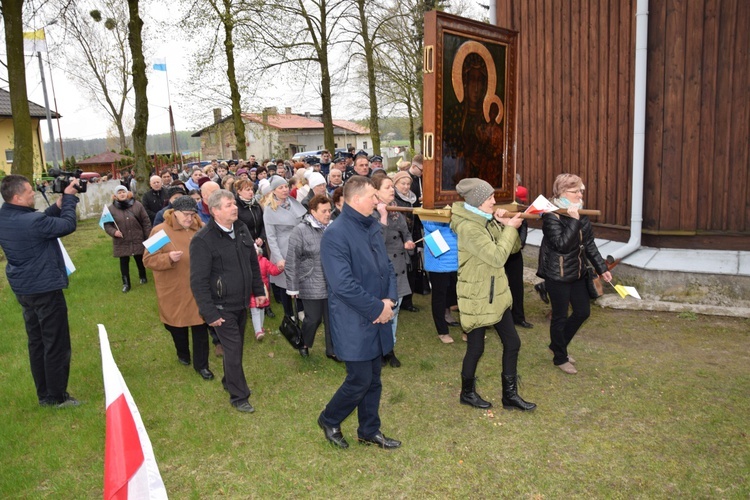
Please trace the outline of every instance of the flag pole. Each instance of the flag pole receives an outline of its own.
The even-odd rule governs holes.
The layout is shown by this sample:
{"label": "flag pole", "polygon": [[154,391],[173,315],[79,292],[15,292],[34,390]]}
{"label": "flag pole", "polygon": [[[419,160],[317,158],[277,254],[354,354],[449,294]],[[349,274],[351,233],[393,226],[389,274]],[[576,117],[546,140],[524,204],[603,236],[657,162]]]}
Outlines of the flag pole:
{"label": "flag pole", "polygon": [[[165,73],[167,86],[168,100],[168,108],[170,124],[171,143],[172,151],[172,164],[176,163],[177,146],[177,142],[175,126],[171,102],[171,97],[169,85],[168,67],[165,63]],[[166,63],[166,57],[165,60]]]}

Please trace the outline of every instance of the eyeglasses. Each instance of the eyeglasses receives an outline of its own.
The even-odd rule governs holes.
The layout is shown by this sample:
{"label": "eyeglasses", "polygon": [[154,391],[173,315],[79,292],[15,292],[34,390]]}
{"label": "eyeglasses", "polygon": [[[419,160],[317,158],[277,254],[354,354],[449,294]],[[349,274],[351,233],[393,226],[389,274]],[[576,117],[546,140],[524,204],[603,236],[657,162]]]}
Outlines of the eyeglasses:
{"label": "eyeglasses", "polygon": [[197,213],[190,211],[191,212],[180,211],[176,213],[180,213],[183,217],[189,218],[192,218]]}
{"label": "eyeglasses", "polygon": [[586,189],[579,189],[575,190],[566,190],[565,192],[569,193],[578,194],[584,194],[585,190]]}

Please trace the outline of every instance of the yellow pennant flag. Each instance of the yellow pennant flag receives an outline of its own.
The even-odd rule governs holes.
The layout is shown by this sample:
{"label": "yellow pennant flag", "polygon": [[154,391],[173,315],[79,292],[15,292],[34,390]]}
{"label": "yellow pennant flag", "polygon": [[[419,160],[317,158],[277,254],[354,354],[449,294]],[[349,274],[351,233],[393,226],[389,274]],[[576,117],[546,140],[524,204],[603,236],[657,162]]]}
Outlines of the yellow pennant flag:
{"label": "yellow pennant flag", "polygon": [[24,51],[33,53],[40,52],[47,52],[47,47],[44,28],[30,32],[23,32]]}

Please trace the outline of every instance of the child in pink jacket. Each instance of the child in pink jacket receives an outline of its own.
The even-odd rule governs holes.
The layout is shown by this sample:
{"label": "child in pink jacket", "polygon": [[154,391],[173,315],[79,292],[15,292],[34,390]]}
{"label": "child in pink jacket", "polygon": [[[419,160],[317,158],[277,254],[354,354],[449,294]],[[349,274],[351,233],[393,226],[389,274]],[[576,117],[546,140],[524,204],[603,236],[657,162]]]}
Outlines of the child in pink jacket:
{"label": "child in pink jacket", "polygon": [[[280,269],[263,255],[262,250],[256,245],[255,247],[258,258],[261,276],[266,292],[266,298],[269,298],[269,291],[270,287],[269,280],[269,275],[276,276],[282,273]],[[261,341],[265,335],[265,331],[263,327],[264,319],[265,315],[264,308],[258,308],[256,304],[255,296],[251,296],[250,303],[252,321],[255,332],[256,341]]]}

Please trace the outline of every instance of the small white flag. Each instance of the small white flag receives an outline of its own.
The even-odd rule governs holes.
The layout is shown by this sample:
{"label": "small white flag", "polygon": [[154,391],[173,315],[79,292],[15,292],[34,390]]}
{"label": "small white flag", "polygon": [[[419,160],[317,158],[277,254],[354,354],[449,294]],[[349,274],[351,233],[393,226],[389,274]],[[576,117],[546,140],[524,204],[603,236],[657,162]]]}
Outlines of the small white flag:
{"label": "small white flag", "polygon": [[552,203],[542,195],[539,195],[530,206],[526,209],[524,213],[531,214],[539,214],[553,212],[559,209],[558,207]]}
{"label": "small white flag", "polygon": [[58,237],[58,242],[61,250],[65,265],[67,274],[68,276],[77,270],[73,263],[62,242]]}
{"label": "small white flag", "polygon": [[44,29],[43,28],[30,32],[23,32],[24,53],[48,52],[46,41]]}
{"label": "small white flag", "polygon": [[162,71],[166,72],[167,71],[166,58],[155,58],[154,61],[153,65],[153,69],[157,71]]}
{"label": "small white flag", "polygon": [[436,230],[424,236],[424,241],[428,248],[435,257],[438,257],[451,249],[440,232],[440,230]]}
{"label": "small white flag", "polygon": [[153,254],[171,241],[166,233],[164,229],[162,229],[143,242],[144,247],[151,253]]}

